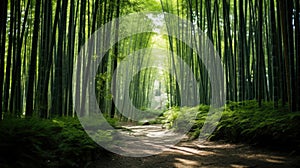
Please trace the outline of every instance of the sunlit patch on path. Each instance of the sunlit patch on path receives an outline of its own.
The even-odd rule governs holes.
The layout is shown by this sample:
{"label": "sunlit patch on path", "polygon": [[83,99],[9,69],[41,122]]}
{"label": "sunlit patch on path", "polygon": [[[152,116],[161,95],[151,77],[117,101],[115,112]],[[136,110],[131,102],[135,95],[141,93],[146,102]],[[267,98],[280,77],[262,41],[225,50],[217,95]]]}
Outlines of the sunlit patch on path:
{"label": "sunlit patch on path", "polygon": [[[254,148],[247,145],[239,144],[233,144],[222,142],[205,142],[201,143],[198,141],[186,141],[186,139],[175,145],[168,146],[158,140],[163,136],[167,136],[175,133],[165,129],[162,129],[160,125],[150,125],[148,126],[131,126],[123,127],[127,129],[120,130],[120,133],[135,137],[140,137],[149,145],[155,146],[164,152],[156,155],[145,157],[126,157],[114,154],[101,158],[90,166],[96,168],[104,167],[117,168],[123,167],[130,168],[136,168],[140,167],[147,168],[163,168],[167,167],[182,168],[194,168],[198,167],[205,168],[267,168],[276,168],[299,167],[300,163],[300,156],[293,156],[286,153],[282,153],[274,152],[263,149]],[[132,152],[150,152],[146,148],[138,147],[136,149],[132,149]],[[158,141],[149,141],[156,137]],[[134,140],[130,143],[136,143]],[[122,149],[126,151],[131,149]]]}
{"label": "sunlit patch on path", "polygon": [[114,141],[120,141],[123,145],[122,146],[118,143],[116,144],[120,145],[115,147],[120,151],[124,151],[122,153],[132,154],[132,156],[139,157],[144,156],[148,156],[158,154],[170,148],[169,144],[173,144],[173,142],[179,142],[183,139],[184,139],[188,138],[186,136],[179,133],[176,133],[173,131],[165,129],[162,128],[161,125],[149,125],[145,126],[123,126],[123,129],[119,129],[117,132],[119,133],[114,136]]}

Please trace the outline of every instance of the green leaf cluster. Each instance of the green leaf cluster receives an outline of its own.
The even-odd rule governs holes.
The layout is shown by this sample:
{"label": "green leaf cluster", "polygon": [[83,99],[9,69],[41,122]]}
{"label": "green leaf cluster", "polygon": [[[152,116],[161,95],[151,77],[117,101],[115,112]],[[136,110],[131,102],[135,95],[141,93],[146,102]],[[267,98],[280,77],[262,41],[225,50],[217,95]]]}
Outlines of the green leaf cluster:
{"label": "green leaf cluster", "polygon": [[[91,139],[87,135],[81,126],[80,122],[75,118],[59,118],[51,120],[44,120],[31,118],[33,119],[8,119],[0,122],[0,167],[4,168],[7,167],[77,167],[83,167],[100,155],[106,153],[104,149],[100,147]],[[102,140],[109,138],[107,135],[103,135]]]}
{"label": "green leaf cluster", "polygon": [[[288,107],[282,107],[275,109],[272,102],[264,102],[260,108],[256,100],[251,101],[235,102],[229,102],[226,106],[221,108],[222,112],[222,119],[217,123],[210,123],[213,124],[217,124],[216,130],[214,132],[209,138],[211,140],[224,140],[232,142],[238,142],[249,143],[255,145],[267,146],[280,149],[284,147],[286,149],[299,149],[300,135],[299,131],[300,129],[300,112],[289,112]],[[173,108],[165,112],[163,123],[169,128],[173,128],[176,130],[180,130],[185,128],[187,119],[191,119],[188,124],[193,124],[189,133],[190,139],[197,139],[206,120],[210,106],[204,105],[200,105],[197,107],[189,108],[185,107],[180,109],[178,108]],[[193,120],[194,114],[196,116]]]}

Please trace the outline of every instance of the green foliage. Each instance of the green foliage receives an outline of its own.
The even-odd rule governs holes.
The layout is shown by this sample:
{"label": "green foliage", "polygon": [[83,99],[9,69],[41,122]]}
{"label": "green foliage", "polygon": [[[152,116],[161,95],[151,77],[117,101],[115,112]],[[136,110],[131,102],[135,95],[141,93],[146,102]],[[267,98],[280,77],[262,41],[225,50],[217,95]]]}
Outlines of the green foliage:
{"label": "green foliage", "polygon": [[164,118],[163,123],[167,128],[175,128],[175,130],[178,130],[185,129],[184,127],[188,125],[186,124],[193,124],[192,129],[196,129],[202,126],[206,118],[207,113],[209,109],[209,106],[203,105],[199,105],[199,106],[191,108],[185,107],[181,108],[177,107],[174,107],[164,113],[165,120]]}
{"label": "green foliage", "polygon": [[145,108],[141,110],[141,113],[135,114],[137,118],[139,118],[143,120],[154,120],[154,118],[156,118],[162,114],[162,111],[160,110],[156,110]]}
{"label": "green foliage", "polygon": [[163,120],[162,119],[162,124],[167,128],[171,128],[174,124],[174,122],[177,118],[180,111],[178,107],[172,107],[171,109],[165,112],[164,112],[163,116],[166,118]]}
{"label": "green foliage", "polygon": [[[5,120],[0,122],[0,132],[1,130],[0,139],[0,167],[78,167],[82,167],[92,160],[96,153],[104,153],[104,150],[97,145],[93,140],[89,138],[81,126],[78,120],[73,118],[58,118],[52,120],[30,119],[13,119]],[[107,137],[107,135],[98,135],[103,137]]]}
{"label": "green foliage", "polygon": [[299,148],[300,136],[299,132],[300,128],[299,122],[300,116],[300,112],[288,112],[288,107],[283,107],[278,109],[274,109],[272,103],[267,102],[263,103],[262,107],[259,107],[256,101],[248,101],[243,103],[229,103],[224,112],[221,121],[218,126],[216,131],[211,138],[214,139],[223,139],[235,142],[245,142],[253,144],[264,145],[275,147],[279,147],[284,146],[288,148]]}
{"label": "green foliage", "polygon": [[[273,109],[273,103],[269,102],[264,102],[262,106],[259,108],[257,101],[246,101],[242,102],[229,102],[224,109],[223,107],[222,117],[219,123],[212,123],[214,124],[218,124],[214,133],[210,136],[210,140],[216,140],[221,139],[236,142],[243,142],[260,145],[266,145],[274,147],[280,147],[295,148],[299,149],[300,136],[299,132],[300,128],[300,112],[288,112],[288,107],[282,107],[278,109]],[[192,128],[189,134],[191,139],[196,139],[199,135],[208,113],[210,107],[205,105],[201,105],[193,108],[173,108],[164,113],[165,120],[163,120],[167,127],[168,128],[175,128],[176,131],[184,128],[186,123],[187,117],[191,117]],[[196,118],[192,119],[192,113],[196,114]]]}
{"label": "green foliage", "polygon": [[155,0],[142,1],[138,0],[128,0],[123,2],[125,7],[123,8],[123,12],[126,13],[130,13],[144,11],[160,11],[161,9],[161,7],[159,1]]}
{"label": "green foliage", "polygon": [[106,121],[113,127],[115,127],[119,125],[119,122],[117,118],[111,118],[107,116],[106,118],[105,116]]}

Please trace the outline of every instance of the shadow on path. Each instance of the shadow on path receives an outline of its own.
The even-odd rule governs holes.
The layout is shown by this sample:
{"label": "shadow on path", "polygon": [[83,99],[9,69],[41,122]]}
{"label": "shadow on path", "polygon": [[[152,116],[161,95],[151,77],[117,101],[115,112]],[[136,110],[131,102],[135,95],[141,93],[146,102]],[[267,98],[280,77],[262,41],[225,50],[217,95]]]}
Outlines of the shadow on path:
{"label": "shadow on path", "polygon": [[[238,168],[285,168],[300,167],[300,156],[295,156],[285,153],[275,152],[264,149],[254,148],[247,145],[239,144],[233,144],[222,142],[207,142],[201,143],[197,141],[187,141],[185,142],[181,142],[174,146],[173,145],[163,149],[163,152],[157,155],[136,158],[132,157],[126,157],[115,154],[111,154],[103,157],[90,165],[90,168],[167,168],[193,168],[197,167],[206,168],[223,168],[227,167]],[[130,135],[137,136],[146,136],[152,133],[160,134],[162,130],[159,128],[141,126],[134,128],[127,127],[127,129],[132,129],[132,133],[130,130]]]}

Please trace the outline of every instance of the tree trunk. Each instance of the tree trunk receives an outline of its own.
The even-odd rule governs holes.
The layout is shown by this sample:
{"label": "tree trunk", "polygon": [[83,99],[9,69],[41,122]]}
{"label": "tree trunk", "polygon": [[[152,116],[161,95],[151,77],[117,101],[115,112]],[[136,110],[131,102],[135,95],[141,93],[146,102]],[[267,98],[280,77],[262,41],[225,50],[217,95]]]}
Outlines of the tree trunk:
{"label": "tree trunk", "polygon": [[3,95],[3,91],[4,73],[4,64],[5,54],[6,34],[6,30],[7,14],[7,10],[8,2],[9,1],[5,0],[4,1],[0,8],[1,9],[0,18],[0,121],[2,120],[3,112],[3,99],[2,101]]}
{"label": "tree trunk", "polygon": [[35,76],[36,66],[37,56],[37,52],[38,42],[37,44],[38,38],[39,29],[40,15],[40,4],[41,0],[36,0],[35,11],[35,15],[33,32],[32,41],[32,47],[31,60],[29,70],[28,89],[28,93],[26,101],[26,114],[25,112],[26,117],[31,117],[33,114],[33,93]]}

